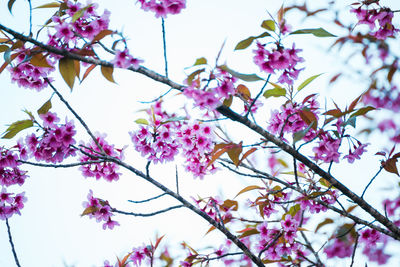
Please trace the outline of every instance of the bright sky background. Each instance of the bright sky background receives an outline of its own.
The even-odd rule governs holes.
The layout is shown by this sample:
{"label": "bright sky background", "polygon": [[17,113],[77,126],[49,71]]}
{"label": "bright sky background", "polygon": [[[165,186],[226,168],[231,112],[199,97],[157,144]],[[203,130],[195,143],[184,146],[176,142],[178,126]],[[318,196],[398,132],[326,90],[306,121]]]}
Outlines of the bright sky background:
{"label": "bright sky background", "polygon": [[[178,204],[166,197],[150,205],[129,204],[127,200],[141,200],[161,193],[158,189],[129,173],[125,173],[118,182],[111,183],[83,178],[78,169],[46,169],[24,166],[30,176],[22,188],[11,188],[16,192],[25,191],[28,199],[21,216],[14,216],[9,220],[21,266],[100,266],[105,259],[114,261],[116,256],[121,256],[135,247],[154,239],[157,233],[167,235],[162,244],[169,244],[176,247],[184,240],[194,247],[201,248],[221,237],[217,232],[204,236],[209,227],[202,219],[188,210],[181,209],[151,218],[128,217],[119,215],[114,217],[121,225],[113,230],[103,230],[101,224],[80,215],[83,210],[82,204],[89,190],[93,188],[94,196],[109,200],[111,205],[122,210],[147,213]],[[233,48],[239,41],[262,32],[259,26],[263,20],[268,19],[268,12],[275,14],[282,2],[262,0],[241,1],[237,0],[211,0],[193,1],[189,0],[186,9],[179,15],[167,17],[166,26],[170,79],[180,83],[186,78],[185,67],[191,66],[197,57],[205,57],[212,63],[225,39],[226,44],[221,57],[221,62],[227,61],[228,65],[234,69],[246,73],[253,73],[259,70],[252,63],[251,50],[234,52]],[[107,140],[119,147],[130,145],[126,151],[127,162],[143,170],[146,162],[133,150],[128,133],[136,128],[134,121],[142,115],[136,112],[145,106],[137,102],[150,100],[165,92],[168,88],[136,73],[117,69],[113,74],[118,84],[112,84],[100,76],[97,68],[82,85],[75,87],[72,94],[59,75],[55,74],[56,80],[55,84],[93,131],[108,134]],[[101,10],[105,8],[111,11],[111,29],[121,30],[128,39],[131,53],[145,61],[143,65],[160,73],[164,71],[161,28],[161,19],[155,19],[153,14],[141,10],[134,0],[98,1]],[[362,87],[349,90],[349,84],[340,83],[333,89],[324,90],[326,82],[338,66],[334,59],[325,55],[325,48],[332,40],[303,37],[287,40],[289,45],[296,39],[296,46],[304,49],[303,55],[306,60],[306,69],[299,80],[323,72],[329,74],[313,84],[306,93],[317,92],[336,96],[335,102],[343,105],[358,95]],[[6,129],[5,125],[21,119],[25,119],[24,108],[34,112],[51,96],[50,88],[38,93],[11,84],[8,72],[4,71],[0,76],[0,133]],[[253,183],[225,172],[199,180],[193,180],[192,176],[180,169],[180,189],[183,195],[204,197],[221,193],[227,198],[233,198],[246,184]],[[363,167],[369,167],[369,171],[364,173],[369,177],[378,169],[377,158],[372,156],[356,167],[344,163],[344,168],[334,168],[334,174],[347,185],[359,194],[368,179],[353,179]],[[9,14],[4,0],[0,9],[0,23],[19,31],[28,33],[28,11],[26,1],[17,0],[14,9],[14,17]],[[151,175],[170,188],[175,188],[175,165],[161,166],[157,165],[151,169]],[[5,223],[0,223],[0,266],[15,266],[6,232]],[[51,10],[34,10],[34,26],[42,24],[51,14]],[[54,96],[52,111],[72,119],[71,115]],[[180,100],[174,100],[174,92],[166,98],[170,107],[181,106]],[[370,188],[368,197],[379,199],[372,191],[383,187],[377,183]],[[387,187],[395,184],[395,176],[384,174],[387,178]],[[271,101],[264,108],[266,113],[272,107],[276,108],[279,102]],[[88,137],[79,125],[80,135],[76,138],[87,141]],[[322,26],[307,22],[302,28]],[[261,84],[254,83],[253,94],[259,90]],[[237,124],[231,124],[229,130],[237,132]],[[392,6],[398,8],[396,1],[385,1]],[[33,7],[48,1],[33,1]],[[295,23],[288,21],[296,30],[299,19]],[[247,136],[246,131],[235,137]],[[17,137],[24,137],[27,133],[21,133]],[[15,143],[4,141],[6,146]],[[339,1],[349,4],[351,1]]]}

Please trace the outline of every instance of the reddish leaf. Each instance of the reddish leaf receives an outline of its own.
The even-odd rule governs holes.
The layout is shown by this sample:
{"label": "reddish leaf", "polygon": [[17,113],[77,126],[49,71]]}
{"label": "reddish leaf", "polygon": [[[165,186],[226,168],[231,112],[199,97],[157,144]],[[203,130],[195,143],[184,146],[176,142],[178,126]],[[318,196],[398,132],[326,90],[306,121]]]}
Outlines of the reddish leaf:
{"label": "reddish leaf", "polygon": [[238,237],[239,239],[242,238],[252,235],[259,234],[259,231],[257,229],[253,228],[247,228],[238,232],[242,232],[242,234]]}
{"label": "reddish leaf", "polygon": [[239,164],[239,157],[242,151],[242,142],[240,142],[240,143],[236,145],[236,144],[232,146],[231,147],[227,152],[229,157],[235,165],[237,168]]}
{"label": "reddish leaf", "polygon": [[113,31],[106,29],[107,30],[103,30],[99,33],[93,38],[92,43],[99,41],[105,37],[106,36],[114,33]]}
{"label": "reddish leaf", "polygon": [[244,159],[245,159],[251,154],[257,150],[257,148],[253,147],[255,148],[252,148],[245,152],[242,157],[239,161],[238,166],[242,163]]}
{"label": "reddish leaf", "polygon": [[251,97],[250,91],[249,91],[248,87],[244,86],[246,85],[240,84],[236,87],[237,91],[245,100],[249,100]]}
{"label": "reddish leaf", "polygon": [[92,64],[94,65],[89,66],[86,70],[82,78],[81,83],[82,83],[85,78],[86,80],[86,78],[89,74],[97,65],[96,65]]}
{"label": "reddish leaf", "polygon": [[235,198],[241,194],[242,194],[249,191],[257,189],[262,189],[264,188],[256,185],[251,185],[249,186],[248,186],[241,190],[235,197]]}
{"label": "reddish leaf", "polygon": [[154,246],[154,251],[156,249],[161,241],[164,237],[166,235],[161,236],[159,239],[158,237]]}
{"label": "reddish leaf", "polygon": [[300,110],[299,114],[303,121],[307,123],[307,125],[311,125],[313,122],[313,125],[311,127],[315,130],[317,129],[318,121],[318,120],[314,113],[308,110]]}
{"label": "reddish leaf", "polygon": [[237,211],[238,209],[238,202],[236,201],[227,199],[227,201],[226,199],[222,205],[221,205],[225,210],[226,211],[231,209],[232,210]]}
{"label": "reddish leaf", "polygon": [[98,211],[98,208],[94,206],[90,206],[86,208],[81,215],[82,216],[94,213],[94,212]]}
{"label": "reddish leaf", "polygon": [[386,171],[392,173],[396,174],[396,175],[400,176],[396,165],[397,159],[398,158],[391,158],[385,161],[383,166]]}

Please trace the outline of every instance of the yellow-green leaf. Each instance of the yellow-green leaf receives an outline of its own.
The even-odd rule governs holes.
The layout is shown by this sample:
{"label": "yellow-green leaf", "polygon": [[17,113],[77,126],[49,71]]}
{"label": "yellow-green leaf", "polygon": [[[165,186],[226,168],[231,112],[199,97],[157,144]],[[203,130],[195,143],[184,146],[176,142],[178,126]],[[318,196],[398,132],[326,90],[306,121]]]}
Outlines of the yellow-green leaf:
{"label": "yellow-green leaf", "polygon": [[271,35],[267,32],[265,32],[257,36],[252,36],[245,39],[239,42],[236,46],[234,50],[242,50],[250,46],[254,40],[260,38],[268,36],[270,36]]}
{"label": "yellow-green leaf", "polygon": [[274,31],[275,31],[275,22],[272,20],[264,20],[261,25],[261,27],[267,30]]}
{"label": "yellow-green leaf", "polygon": [[44,103],[38,110],[37,112],[40,116],[40,114],[45,114],[51,109],[52,105],[50,98],[49,100]]}
{"label": "yellow-green leaf", "polygon": [[319,74],[312,76],[308,78],[300,84],[298,88],[296,89],[299,91],[303,89],[304,88],[315,79],[324,73],[320,73],[322,74]]}
{"label": "yellow-green leaf", "polygon": [[281,87],[279,88],[277,87],[272,89],[266,90],[263,94],[263,95],[265,98],[274,97],[278,97],[285,96],[286,94],[286,89],[285,89]]}
{"label": "yellow-green leaf", "polygon": [[114,68],[113,67],[109,67],[101,66],[101,72],[104,77],[109,81],[115,83],[113,76],[113,72]]}
{"label": "yellow-green leaf", "polygon": [[292,34],[312,34],[317,37],[336,37],[336,35],[334,35],[328,32],[322,28],[312,28],[310,29],[303,29],[297,30],[293,32],[289,33]]}
{"label": "yellow-green leaf", "polygon": [[25,129],[29,128],[33,126],[33,121],[31,120],[22,120],[13,123],[8,127],[5,133],[2,138],[5,139],[10,139],[12,138],[21,131]]}
{"label": "yellow-green leaf", "polygon": [[197,59],[196,60],[193,66],[200,65],[208,64],[207,63],[207,59],[203,57]]}
{"label": "yellow-green leaf", "polygon": [[48,62],[46,58],[43,54],[39,53],[40,54],[36,54],[31,58],[30,62],[32,65],[40,67],[53,68]]}
{"label": "yellow-green leaf", "polygon": [[58,2],[52,2],[50,3],[44,4],[34,8],[34,9],[47,8],[58,8],[60,7],[60,3]]}
{"label": "yellow-green leaf", "polygon": [[60,60],[59,61],[59,69],[60,73],[64,80],[71,89],[72,91],[75,80],[76,75],[75,66],[74,60],[65,57]]}
{"label": "yellow-green leaf", "polygon": [[350,118],[357,116],[359,116],[364,115],[370,111],[377,109],[371,106],[367,106],[362,108],[361,108],[356,111],[350,115]]}
{"label": "yellow-green leaf", "polygon": [[222,70],[226,71],[229,73],[233,76],[245,81],[249,82],[262,80],[264,80],[255,74],[243,74],[238,72],[231,69],[227,66],[226,65],[222,65],[217,67],[221,69]]}
{"label": "yellow-green leaf", "polygon": [[9,48],[9,46],[5,45],[0,45],[0,53],[7,51]]}
{"label": "yellow-green leaf", "polygon": [[136,120],[135,119],[135,123],[139,124],[148,125],[149,125],[149,123],[146,119],[140,118]]}

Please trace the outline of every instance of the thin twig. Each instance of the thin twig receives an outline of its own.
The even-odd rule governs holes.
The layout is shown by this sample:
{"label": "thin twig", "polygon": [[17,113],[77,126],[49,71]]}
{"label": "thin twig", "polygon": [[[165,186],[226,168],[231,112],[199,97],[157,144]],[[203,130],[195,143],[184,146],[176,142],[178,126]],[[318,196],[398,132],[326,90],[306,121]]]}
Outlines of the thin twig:
{"label": "thin twig", "polygon": [[13,244],[12,236],[9,223],[8,220],[8,218],[6,218],[6,223],[7,229],[9,240],[11,247],[15,262],[18,267],[22,267],[21,266],[18,259],[16,252],[14,242]]}
{"label": "thin twig", "polygon": [[26,161],[22,160],[18,160],[18,162],[25,164],[41,167],[60,168],[67,168],[80,166],[92,164],[108,162],[105,160],[88,161],[82,162],[78,162],[67,164],[49,164],[33,162]]}
{"label": "thin twig", "polygon": [[228,256],[243,255],[243,252],[236,252],[234,253],[228,253],[215,257],[211,258],[207,258],[206,261],[208,261],[220,259]]}
{"label": "thin twig", "polygon": [[282,235],[282,232],[278,232],[275,236],[273,240],[269,243],[268,244],[266,247],[259,252],[258,257],[261,257],[262,253],[269,249],[272,245],[273,246]]}
{"label": "thin twig", "polygon": [[266,86],[269,82],[269,80],[271,76],[271,74],[269,74],[266,80],[266,81],[255,98],[253,100],[249,106],[248,109],[247,113],[243,116],[245,117],[249,117],[247,116],[251,113],[251,109],[263,92]]}
{"label": "thin twig", "polygon": [[32,5],[31,0],[26,0],[28,1],[29,9],[29,36],[32,36]]}
{"label": "thin twig", "polygon": [[[260,175],[254,175],[246,173],[241,172],[226,165],[221,162],[219,163],[231,171],[243,176],[251,178],[263,179],[273,181],[279,183],[283,185],[304,195],[306,193],[301,190],[290,184],[278,178],[241,163],[240,167],[243,167],[256,173]],[[354,221],[355,223],[365,225],[378,231],[384,234],[392,237],[397,240],[400,240],[400,238],[392,232],[385,229],[353,215],[326,203],[319,199],[314,199],[316,202],[337,213]],[[223,159],[218,159],[220,160],[234,165],[234,163]]]}
{"label": "thin twig", "polygon": [[352,259],[350,266],[351,267],[353,266],[355,257],[355,253],[357,248],[359,238],[359,234],[357,232],[356,239],[354,244],[354,248],[353,250],[351,259]]}
{"label": "thin twig", "polygon": [[217,207],[216,202],[213,198],[211,201],[215,210],[220,221],[221,226],[225,228],[225,226],[221,215],[218,208]]}
{"label": "thin twig", "polygon": [[381,166],[377,173],[373,176],[367,185],[364,189],[361,195],[361,198],[363,198],[365,193],[366,193],[366,191],[370,185],[371,185],[374,180],[379,174],[383,169],[383,167]]}
{"label": "thin twig", "polygon": [[91,131],[85,122],[75,111],[70,105],[58,91],[52,84],[48,78],[45,78],[45,80],[53,90],[55,93],[59,98],[66,106],[75,117],[81,124],[92,139],[101,152],[105,154],[103,147],[100,145],[97,139]]}
{"label": "thin twig", "polygon": [[253,254],[249,249],[238,237],[234,235],[219,223],[197,207],[192,204],[181,196],[171,190],[156,180],[142,172],[130,165],[116,158],[106,155],[104,156],[99,156],[99,158],[109,160],[128,170],[138,176],[144,179],[174,198],[183,204],[184,206],[200,216],[220,231],[240,249],[251,259],[256,266],[263,267],[265,266],[260,258]]}
{"label": "thin twig", "polygon": [[161,18],[162,26],[162,30],[163,46],[163,52],[165,67],[165,75],[168,79],[168,64],[167,57],[166,44],[166,40],[165,23],[164,18]]}
{"label": "thin twig", "polygon": [[166,193],[162,193],[162,194],[156,196],[148,199],[137,201],[131,200],[129,200],[127,201],[133,203],[138,204],[148,202],[159,198],[165,195],[167,195]]}
{"label": "thin twig", "polygon": [[121,214],[134,216],[139,217],[149,217],[153,216],[170,211],[171,210],[184,207],[184,205],[177,205],[165,209],[150,213],[139,213],[127,212],[119,210],[115,208],[111,208],[111,211],[114,212]]}
{"label": "thin twig", "polygon": [[175,168],[176,166],[176,192],[179,196],[179,184],[178,169],[176,164]]}

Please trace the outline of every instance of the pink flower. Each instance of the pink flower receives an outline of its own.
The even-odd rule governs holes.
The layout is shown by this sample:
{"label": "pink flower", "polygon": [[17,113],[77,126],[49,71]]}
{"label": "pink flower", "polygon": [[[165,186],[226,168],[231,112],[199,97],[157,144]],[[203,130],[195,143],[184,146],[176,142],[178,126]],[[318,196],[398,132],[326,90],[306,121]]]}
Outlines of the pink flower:
{"label": "pink flower", "polygon": [[293,218],[292,217],[290,214],[287,214],[285,217],[285,219],[281,221],[281,225],[283,230],[286,231],[296,231],[299,224],[299,222]]}
{"label": "pink flower", "polygon": [[141,8],[146,11],[150,11],[155,12],[155,16],[158,17],[156,18],[161,17],[165,18],[168,14],[176,14],[180,13],[182,9],[186,8],[186,0],[138,0],[139,3],[141,3]]}
{"label": "pink flower", "polygon": [[123,68],[127,68],[132,67],[136,69],[140,66],[138,65],[143,62],[143,60],[137,59],[132,57],[129,53],[128,49],[123,50],[125,51],[121,51],[117,50],[115,54],[115,58],[112,61],[112,62],[116,67]]}
{"label": "pink flower", "polygon": [[[120,167],[116,163],[108,161],[103,161],[105,162],[93,163],[80,166],[80,169],[85,177],[95,177],[98,181],[98,179],[103,178],[110,182],[118,180],[120,175],[117,171]],[[109,145],[105,139],[106,135],[101,135],[97,134],[96,141],[102,148],[106,155],[122,160],[124,156],[123,149],[116,149],[113,145]],[[98,155],[102,153],[96,143],[92,139],[89,144],[84,145],[84,150],[86,154],[82,154],[80,157],[80,162],[84,162],[96,160]]]}

